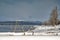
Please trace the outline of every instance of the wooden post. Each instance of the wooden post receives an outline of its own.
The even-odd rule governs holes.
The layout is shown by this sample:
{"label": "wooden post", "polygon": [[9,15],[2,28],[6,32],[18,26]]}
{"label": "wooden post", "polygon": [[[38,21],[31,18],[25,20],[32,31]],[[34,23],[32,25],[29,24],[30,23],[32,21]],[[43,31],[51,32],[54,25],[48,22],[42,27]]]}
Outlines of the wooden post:
{"label": "wooden post", "polygon": [[34,32],[32,32],[32,35],[34,35]]}

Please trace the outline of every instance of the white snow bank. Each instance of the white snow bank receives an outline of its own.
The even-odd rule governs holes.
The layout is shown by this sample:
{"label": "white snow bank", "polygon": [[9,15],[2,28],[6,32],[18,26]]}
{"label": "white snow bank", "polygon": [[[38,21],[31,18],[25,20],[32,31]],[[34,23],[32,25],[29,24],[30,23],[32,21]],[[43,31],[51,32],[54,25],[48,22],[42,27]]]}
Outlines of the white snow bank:
{"label": "white snow bank", "polygon": [[60,40],[60,36],[0,36],[0,40]]}
{"label": "white snow bank", "polygon": [[25,35],[32,35],[32,32],[25,32]]}
{"label": "white snow bank", "polygon": [[51,29],[57,29],[57,31],[60,27],[60,25],[52,26],[47,26],[41,25],[43,26],[33,26],[36,27],[34,30],[31,31],[35,31],[33,32],[38,31],[39,32],[41,30],[45,30],[43,31]]}
{"label": "white snow bank", "polygon": [[0,36],[3,35],[24,35],[24,33],[20,33],[8,32],[0,32]]}

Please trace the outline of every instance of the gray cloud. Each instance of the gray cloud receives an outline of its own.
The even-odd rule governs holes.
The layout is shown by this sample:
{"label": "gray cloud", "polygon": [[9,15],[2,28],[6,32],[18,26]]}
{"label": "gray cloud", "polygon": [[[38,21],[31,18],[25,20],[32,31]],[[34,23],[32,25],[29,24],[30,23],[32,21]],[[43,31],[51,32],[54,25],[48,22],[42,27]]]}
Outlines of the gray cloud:
{"label": "gray cloud", "polygon": [[38,20],[43,21],[49,18],[49,13],[50,15],[51,11],[55,4],[57,4],[56,1],[56,0],[51,1],[53,0],[0,0],[0,19],[3,20],[1,19],[10,20]]}

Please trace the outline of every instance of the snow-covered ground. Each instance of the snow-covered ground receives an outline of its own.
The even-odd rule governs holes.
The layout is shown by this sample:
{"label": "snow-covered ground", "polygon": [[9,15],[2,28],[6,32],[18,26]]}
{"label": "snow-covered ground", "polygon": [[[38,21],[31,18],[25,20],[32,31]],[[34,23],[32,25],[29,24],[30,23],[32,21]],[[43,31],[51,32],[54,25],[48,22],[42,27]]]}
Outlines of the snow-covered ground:
{"label": "snow-covered ground", "polygon": [[0,36],[0,40],[60,40],[60,36]]}
{"label": "snow-covered ground", "polygon": [[26,32],[21,32],[23,33],[19,32],[18,33],[14,32],[0,32],[0,36],[7,35],[9,35],[14,36],[12,35],[16,36],[20,36],[23,35],[21,36],[26,35],[24,36],[29,35],[35,35],[33,36],[40,35],[55,35],[53,36],[59,35],[60,37],[60,25],[54,26],[55,27],[51,26],[47,26],[41,25],[43,26],[33,26],[36,27],[34,30],[30,30]]}
{"label": "snow-covered ground", "polygon": [[40,26],[33,26],[37,28],[31,31],[35,32],[49,32],[47,31],[54,32],[60,32],[60,25],[52,26],[47,26],[44,25]]}
{"label": "snow-covered ground", "polygon": [[[60,36],[59,35],[60,35],[60,32],[58,32],[59,30],[56,30],[60,28],[60,25],[53,27],[52,26],[40,26],[38,27],[36,26],[37,28],[35,30],[31,30],[34,31],[34,35],[32,36],[32,34],[33,32],[29,31],[28,32],[24,32],[24,33],[15,33],[15,32],[3,32],[3,33],[0,33],[0,40],[60,40]],[[52,32],[53,31],[56,32],[56,33],[47,33],[47,29],[49,29],[50,32]],[[48,36],[48,35],[54,35],[54,36]],[[58,35],[56,36],[56,34],[58,32]],[[43,35],[47,35],[47,36],[43,36]],[[42,33],[41,30],[43,30]],[[51,31],[50,29],[52,29]],[[29,37],[28,35],[30,35]],[[46,30],[44,31],[44,30]],[[6,35],[4,36],[4,35]],[[37,32],[36,31],[37,31]],[[57,31],[57,32],[56,31]],[[38,35],[38,36],[37,35]],[[42,36],[41,35],[42,35]]]}
{"label": "snow-covered ground", "polygon": [[17,36],[21,35],[19,36],[24,35],[55,35],[53,36],[58,35],[60,36],[60,25],[54,26],[55,27],[51,26],[47,26],[41,25],[43,26],[33,26],[36,27],[34,30],[30,30],[26,32],[22,32],[21,34],[21,32],[17,33],[13,32],[0,32],[0,36],[3,35],[14,35],[16,36],[19,35]]}

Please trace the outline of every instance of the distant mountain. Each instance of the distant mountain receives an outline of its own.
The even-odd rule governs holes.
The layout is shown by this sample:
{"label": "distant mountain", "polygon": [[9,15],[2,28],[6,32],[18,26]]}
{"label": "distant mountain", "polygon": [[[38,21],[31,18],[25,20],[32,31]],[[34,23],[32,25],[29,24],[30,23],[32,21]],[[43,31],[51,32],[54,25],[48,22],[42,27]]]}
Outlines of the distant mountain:
{"label": "distant mountain", "polygon": [[9,25],[7,24],[12,25],[17,25],[15,24],[20,25],[42,25],[42,22],[38,21],[1,21],[0,24],[2,25],[6,24],[4,25]]}

